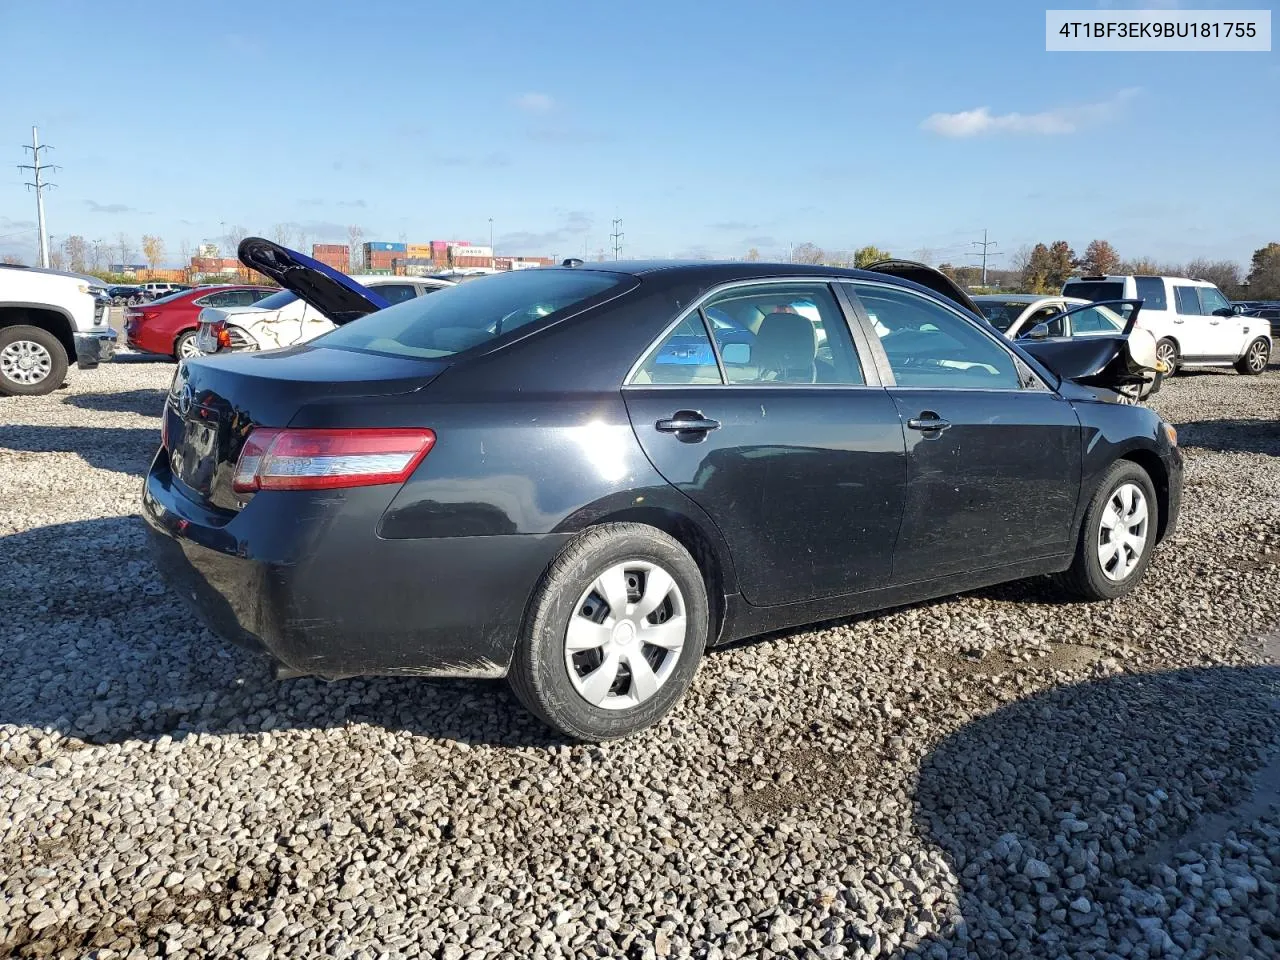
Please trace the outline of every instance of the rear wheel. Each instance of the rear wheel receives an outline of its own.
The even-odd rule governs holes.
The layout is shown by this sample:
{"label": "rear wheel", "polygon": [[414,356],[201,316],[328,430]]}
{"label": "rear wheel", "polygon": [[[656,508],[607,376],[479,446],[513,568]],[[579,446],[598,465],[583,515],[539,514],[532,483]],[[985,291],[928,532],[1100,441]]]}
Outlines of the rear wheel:
{"label": "rear wheel", "polygon": [[1270,358],[1270,346],[1264,338],[1258,338],[1250,344],[1245,353],[1237,362],[1235,366],[1239,373],[1249,375],[1258,375],[1265,371]]}
{"label": "rear wheel", "polygon": [[1156,352],[1157,359],[1163,362],[1167,368],[1164,377],[1171,377],[1176,373],[1178,364],[1178,348],[1176,343],[1168,338],[1163,338],[1157,343]]}
{"label": "rear wheel", "polygon": [[64,347],[54,335],[43,329],[27,325],[18,325],[0,329],[0,394],[33,396],[47,394],[58,388],[65,380],[69,362]]}
{"label": "rear wheel", "polygon": [[707,641],[709,619],[705,585],[697,564],[678,542],[656,529],[640,524],[618,523],[592,528],[571,542],[553,562],[534,598],[508,680],[521,702],[548,725],[577,740],[595,741],[625,736],[654,724],[678,702],[692,681]]}
{"label": "rear wheel", "polygon": [[197,345],[197,331],[186,331],[176,339],[173,356],[178,361],[200,355]]}
{"label": "rear wheel", "polygon": [[1121,460],[1113,465],[1099,486],[1086,514],[1072,565],[1059,579],[1068,593],[1086,600],[1114,599],[1130,592],[1141,579],[1150,561],[1158,526],[1158,503],[1150,476],[1133,461]]}

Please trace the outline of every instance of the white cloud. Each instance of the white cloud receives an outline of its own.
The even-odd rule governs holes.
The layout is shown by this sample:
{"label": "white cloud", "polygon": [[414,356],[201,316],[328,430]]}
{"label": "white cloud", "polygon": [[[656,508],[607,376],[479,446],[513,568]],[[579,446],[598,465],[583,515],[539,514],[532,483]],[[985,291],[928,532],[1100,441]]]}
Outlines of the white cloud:
{"label": "white cloud", "polygon": [[1098,103],[1059,107],[1031,114],[1016,113],[993,114],[987,106],[954,113],[935,113],[924,120],[921,125],[923,129],[945,137],[962,138],[999,133],[1042,135],[1059,135],[1075,133],[1084,128],[1104,122],[1117,115],[1123,104],[1140,92],[1136,87],[1119,91],[1113,98]]}
{"label": "white cloud", "polygon": [[536,92],[526,92],[517,97],[514,102],[516,106],[523,110],[533,113],[546,113],[555,107],[555,100],[547,94]]}

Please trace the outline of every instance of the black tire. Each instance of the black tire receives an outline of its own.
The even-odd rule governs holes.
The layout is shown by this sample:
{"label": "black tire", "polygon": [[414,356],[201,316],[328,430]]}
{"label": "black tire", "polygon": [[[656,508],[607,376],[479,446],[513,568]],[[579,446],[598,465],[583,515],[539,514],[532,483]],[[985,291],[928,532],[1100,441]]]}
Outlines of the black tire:
{"label": "black tire", "polygon": [[[1132,461],[1120,460],[1113,464],[1104,477],[1086,511],[1071,567],[1059,576],[1060,586],[1068,595],[1090,601],[1114,599],[1131,592],[1143,576],[1150,562],[1159,525],[1159,505],[1151,479],[1144,469]],[[1122,579],[1112,579],[1104,572],[1098,549],[1101,533],[1102,519],[1108,505],[1121,488],[1128,484],[1138,486],[1145,498],[1147,513],[1144,545],[1135,565]]]}
{"label": "black tire", "polygon": [[1170,368],[1164,375],[1165,379],[1174,376],[1178,370],[1179,364],[1179,351],[1176,342],[1169,338],[1163,338],[1158,341],[1156,349],[1157,353],[1157,357],[1164,358],[1167,352],[1172,358]]}
{"label": "black tire", "polygon": [[185,331],[176,338],[173,353],[173,358],[177,361],[181,361],[183,357],[183,349],[185,345],[194,342],[198,334],[198,331]]}
{"label": "black tire", "polygon": [[1249,375],[1260,375],[1266,370],[1270,357],[1270,352],[1266,339],[1259,337],[1250,343],[1243,356],[1235,363],[1235,368],[1240,374]]}
{"label": "black tire", "polygon": [[[564,547],[552,563],[533,596],[508,678],[514,693],[530,711],[555,730],[579,741],[597,741],[627,736],[655,723],[681,699],[695,675],[707,642],[709,618],[705,584],[700,569],[686,550],[675,539],[652,527],[634,523],[611,523],[588,529]],[[635,562],[654,564],[671,576],[683,599],[687,627],[684,642],[667,677],[648,698],[630,708],[610,709],[590,703],[575,687],[566,658],[566,637],[570,618],[579,615],[578,602],[602,573],[618,564]],[[619,682],[629,685],[632,681],[619,672]]]}
{"label": "black tire", "polygon": [[[69,364],[69,359],[61,342],[52,334],[41,328],[25,324],[0,328],[0,395],[23,396],[36,396],[50,394],[65,382]],[[28,383],[13,379],[6,373],[4,351],[12,345],[21,342],[29,342],[43,348],[49,357],[48,372],[36,382]]]}

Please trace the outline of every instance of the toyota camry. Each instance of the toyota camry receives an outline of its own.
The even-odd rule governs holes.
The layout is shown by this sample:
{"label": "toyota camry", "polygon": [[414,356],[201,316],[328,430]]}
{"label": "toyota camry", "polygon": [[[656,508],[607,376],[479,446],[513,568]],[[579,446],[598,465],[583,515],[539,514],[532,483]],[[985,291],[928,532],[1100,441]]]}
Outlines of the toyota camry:
{"label": "toyota camry", "polygon": [[1120,389],[1149,375],[1128,351],[1124,332],[1086,339],[1008,342],[984,321],[970,298],[943,275],[922,265],[890,260],[864,270],[763,263],[581,263],[490,276],[390,306],[335,270],[265,240],[246,239],[240,258],[333,318],[337,328],[299,347],[187,359],[177,369],[164,410],[162,438],[145,483],[144,508],[161,569],[218,633],[268,654],[281,677],[381,675],[507,677],[519,700],[556,730],[587,741],[626,735],[656,722],[682,698],[707,648],[771,630],[923,600],[1013,579],[1052,574],[1067,594],[1104,602],[1133,590],[1178,519],[1183,467],[1174,429],[1148,408],[1121,403]]}

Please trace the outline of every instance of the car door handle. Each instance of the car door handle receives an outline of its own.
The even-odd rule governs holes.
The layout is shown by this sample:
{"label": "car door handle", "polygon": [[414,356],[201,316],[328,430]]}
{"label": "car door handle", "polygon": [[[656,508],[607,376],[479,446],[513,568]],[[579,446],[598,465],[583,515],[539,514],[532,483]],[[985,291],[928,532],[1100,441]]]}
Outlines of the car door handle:
{"label": "car door handle", "polygon": [[655,424],[656,429],[662,432],[679,433],[705,433],[717,429],[721,426],[719,421],[705,417],[698,411],[681,410],[675,413],[672,418],[659,420]]}
{"label": "car door handle", "polygon": [[947,420],[940,418],[933,414],[925,413],[921,417],[909,419],[906,424],[910,429],[928,432],[940,432],[949,428],[952,424]]}

